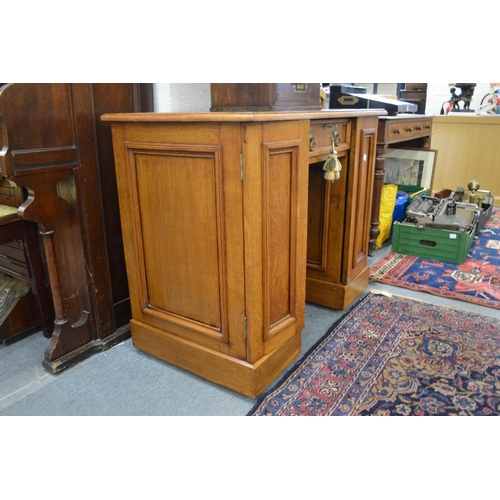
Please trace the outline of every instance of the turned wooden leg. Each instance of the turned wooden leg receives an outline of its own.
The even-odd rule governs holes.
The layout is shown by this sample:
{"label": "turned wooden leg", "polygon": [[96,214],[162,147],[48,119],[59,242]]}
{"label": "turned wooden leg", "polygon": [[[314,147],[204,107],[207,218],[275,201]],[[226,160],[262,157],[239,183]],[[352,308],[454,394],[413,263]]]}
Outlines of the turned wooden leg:
{"label": "turned wooden leg", "polygon": [[385,172],[385,153],[386,147],[377,147],[377,154],[375,164],[374,183],[372,203],[372,208],[370,228],[369,247],[369,256],[373,256],[375,250],[376,240],[380,233],[379,224],[379,217],[381,198],[382,188],[384,184]]}

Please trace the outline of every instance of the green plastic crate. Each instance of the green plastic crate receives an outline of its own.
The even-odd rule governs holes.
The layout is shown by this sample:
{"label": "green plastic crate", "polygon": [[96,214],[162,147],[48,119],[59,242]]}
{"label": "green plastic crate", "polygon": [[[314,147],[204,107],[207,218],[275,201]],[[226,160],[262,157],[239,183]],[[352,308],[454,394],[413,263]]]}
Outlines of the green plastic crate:
{"label": "green plastic crate", "polygon": [[413,223],[404,222],[395,222],[393,229],[392,244],[392,252],[453,263],[460,264],[464,262],[476,233],[477,224],[472,224],[468,232],[453,231],[442,229],[436,229],[427,227],[423,228],[419,228]]}

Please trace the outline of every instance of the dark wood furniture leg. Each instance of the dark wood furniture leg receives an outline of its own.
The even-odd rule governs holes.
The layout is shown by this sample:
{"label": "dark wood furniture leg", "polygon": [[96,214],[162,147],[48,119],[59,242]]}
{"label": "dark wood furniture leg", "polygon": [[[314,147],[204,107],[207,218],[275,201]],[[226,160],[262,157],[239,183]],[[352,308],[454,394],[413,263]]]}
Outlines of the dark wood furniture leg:
{"label": "dark wood furniture leg", "polygon": [[381,198],[381,194],[385,176],[385,153],[387,146],[378,144],[377,148],[375,165],[374,182],[372,205],[372,213],[370,225],[369,250],[369,256],[374,256],[376,241],[380,233],[379,224],[379,217]]}
{"label": "dark wood furniture leg", "polygon": [[23,246],[27,268],[30,278],[30,283],[34,298],[35,303],[39,316],[41,329],[43,334],[46,338],[50,338],[52,334],[52,328],[54,320],[54,310],[53,303],[51,299],[51,289],[49,280],[46,274],[45,268],[42,257],[40,242],[38,236],[38,230],[36,224],[25,220],[22,221],[24,235]]}

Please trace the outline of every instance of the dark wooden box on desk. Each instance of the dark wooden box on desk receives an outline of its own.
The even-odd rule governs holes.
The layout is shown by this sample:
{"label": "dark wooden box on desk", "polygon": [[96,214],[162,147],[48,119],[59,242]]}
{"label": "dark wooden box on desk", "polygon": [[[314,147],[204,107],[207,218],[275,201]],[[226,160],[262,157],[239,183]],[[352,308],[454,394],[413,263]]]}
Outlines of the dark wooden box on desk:
{"label": "dark wooden box on desk", "polygon": [[211,111],[313,111],[321,109],[320,94],[320,83],[315,83],[211,83]]}

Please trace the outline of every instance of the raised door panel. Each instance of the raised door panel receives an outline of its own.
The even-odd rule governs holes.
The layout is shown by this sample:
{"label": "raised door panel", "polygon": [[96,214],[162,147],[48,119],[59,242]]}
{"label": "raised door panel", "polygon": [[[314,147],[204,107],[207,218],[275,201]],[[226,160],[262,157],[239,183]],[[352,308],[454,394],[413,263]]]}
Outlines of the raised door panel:
{"label": "raised door panel", "polygon": [[351,157],[352,163],[349,176],[348,197],[347,203],[344,246],[344,264],[342,274],[342,283],[347,284],[366,268],[368,260],[368,248],[372,198],[375,156],[376,148],[376,119],[360,120],[356,132],[358,136],[355,142],[356,147]]}
{"label": "raised door panel", "polygon": [[293,272],[296,256],[294,239],[295,235],[296,217],[292,209],[296,202],[297,192],[297,177],[295,173],[298,166],[298,144],[291,144],[281,145],[265,144],[263,154],[264,159],[263,172],[264,181],[263,188],[263,216],[264,226],[263,231],[264,249],[266,249],[264,272],[264,289],[269,291],[264,305],[265,331],[265,336],[267,340],[283,328],[284,323],[296,320],[295,294],[295,276]]}
{"label": "raised door panel", "polygon": [[[225,292],[219,278],[220,273],[218,255],[224,253],[225,242],[218,221],[223,219],[222,203],[220,191],[222,170],[217,148],[196,153],[176,148],[170,151],[155,152],[151,151],[135,151],[135,159],[138,187],[138,200],[141,217],[145,267],[148,295],[144,299],[146,306],[144,313],[159,311],[198,322],[206,328],[208,333],[221,338],[227,329],[222,327],[224,301],[222,297]],[[184,185],[189,189],[178,189]]]}
{"label": "raised door panel", "polygon": [[[247,273],[246,278],[249,347],[249,360],[254,361],[271,352],[290,338],[300,335],[304,322],[306,238],[307,196],[307,163],[308,121],[295,121],[281,123],[255,124],[248,127],[246,134],[249,147],[245,149],[245,236]],[[251,147],[252,143],[261,147]]]}
{"label": "raised door panel", "polygon": [[[117,172],[122,220],[131,219],[124,226],[124,240],[134,320],[218,352],[245,359],[243,263],[242,192],[236,147],[240,141],[239,126],[221,127],[213,125],[210,133],[197,135],[179,133],[179,128],[166,126],[163,133],[155,136],[165,142],[156,142],[154,131],[148,134],[148,143],[129,140],[126,145],[127,173]],[[200,142],[211,138],[211,144]],[[167,142],[170,137],[179,142]],[[227,148],[221,143],[228,139]]]}
{"label": "raised door panel", "polygon": [[76,162],[75,142],[71,114],[71,96],[69,84],[29,84],[8,84],[1,89],[0,116],[0,143],[2,147],[0,153],[0,166],[1,174],[6,177],[48,170],[56,168],[60,169],[64,163],[68,164]]}

